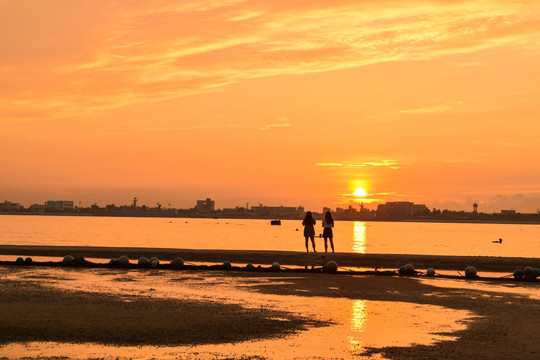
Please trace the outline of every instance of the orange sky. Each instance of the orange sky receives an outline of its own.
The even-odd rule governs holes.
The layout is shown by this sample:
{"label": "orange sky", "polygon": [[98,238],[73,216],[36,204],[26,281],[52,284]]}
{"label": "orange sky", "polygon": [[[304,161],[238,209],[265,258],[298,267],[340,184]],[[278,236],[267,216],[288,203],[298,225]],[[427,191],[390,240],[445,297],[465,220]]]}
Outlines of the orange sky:
{"label": "orange sky", "polygon": [[344,206],[355,200],[354,191],[363,187],[368,193],[366,201],[408,200],[439,208],[472,210],[472,202],[478,202],[480,212],[512,208],[526,213],[540,209],[540,100],[540,3],[536,1],[239,1],[142,1],[0,0],[0,201],[10,200],[28,205],[54,199],[81,201],[82,205],[128,204],[137,195],[141,204],[192,207],[197,199],[212,197],[219,208],[260,202],[266,205],[304,206],[319,212],[323,206]]}

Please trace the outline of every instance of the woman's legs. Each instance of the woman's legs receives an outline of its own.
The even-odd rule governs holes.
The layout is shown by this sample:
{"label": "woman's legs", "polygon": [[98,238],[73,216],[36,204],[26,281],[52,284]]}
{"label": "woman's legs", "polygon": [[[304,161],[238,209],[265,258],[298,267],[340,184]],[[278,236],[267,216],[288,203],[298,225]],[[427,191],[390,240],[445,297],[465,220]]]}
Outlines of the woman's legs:
{"label": "woman's legs", "polygon": [[309,252],[308,243],[308,236],[305,236],[305,243],[306,251]]}
{"label": "woman's legs", "polygon": [[[329,238],[332,250],[333,254],[334,252],[334,250],[333,237],[331,237]],[[325,242],[325,247],[326,245],[326,240]]]}
{"label": "woman's legs", "polygon": [[[316,252],[314,237],[315,236],[310,236],[313,248],[313,251]],[[307,238],[306,240],[306,245],[307,243]]]}
{"label": "woman's legs", "polygon": [[324,241],[325,253],[327,252],[327,242],[328,238],[326,237],[324,237]]}

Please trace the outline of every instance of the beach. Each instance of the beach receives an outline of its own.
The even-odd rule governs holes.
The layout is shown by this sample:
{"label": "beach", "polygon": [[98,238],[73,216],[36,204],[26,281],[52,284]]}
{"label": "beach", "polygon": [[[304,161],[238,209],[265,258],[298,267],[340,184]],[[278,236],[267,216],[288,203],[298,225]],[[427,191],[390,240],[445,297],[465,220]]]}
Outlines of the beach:
{"label": "beach", "polygon": [[[263,306],[253,307],[227,301],[212,301],[222,289],[237,288],[243,291],[248,284],[250,289],[240,296],[268,296],[293,297],[307,303],[321,299],[336,300],[340,299],[410,305],[472,313],[466,327],[452,333],[456,340],[437,342],[423,345],[364,347],[351,357],[363,358],[378,357],[396,359],[520,358],[535,359],[540,356],[535,319],[540,318],[538,282],[522,282],[486,280],[449,280],[420,277],[376,276],[316,273],[257,272],[211,270],[153,270],[54,268],[4,265],[0,267],[1,319],[0,340],[6,351],[14,344],[31,342],[85,343],[120,346],[190,346],[208,344],[220,349],[221,344],[233,344],[262,339],[286,338],[294,334],[332,326],[331,322],[280,309]],[[249,252],[189,251],[155,249],[149,254],[147,249],[120,249],[131,257],[159,255],[165,260],[175,254],[199,261],[216,261],[218,254],[239,262],[249,259],[255,263],[268,264],[277,259],[289,265],[302,265],[307,261],[319,261],[315,254],[284,254],[277,252],[253,253]],[[174,286],[186,284],[195,277],[205,283],[206,295],[197,299],[143,295],[139,292],[117,293],[113,289],[117,286],[134,284],[141,279],[151,279],[159,291],[158,279],[174,275]],[[412,258],[386,255],[382,257],[372,256],[360,265],[366,267],[389,266]],[[25,248],[26,255],[55,256],[69,252],[75,256],[80,249],[38,247],[33,250]],[[107,258],[117,253],[119,249],[91,248],[84,255]],[[467,263],[470,259],[450,259],[443,257],[438,267]],[[330,257],[339,262],[355,258],[352,254],[327,254],[325,258]],[[11,349],[8,358],[29,356]],[[489,266],[491,259],[480,264],[493,272],[498,266]],[[109,290],[97,290],[95,284],[110,284]],[[517,259],[498,259],[510,267]],[[260,358],[274,358],[261,349]],[[85,275],[94,280],[94,286],[84,281]],[[400,337],[396,334],[385,334],[390,345],[392,337]],[[22,250],[1,248],[2,253]],[[69,280],[69,286],[60,285]],[[349,266],[361,266],[354,262]]]}
{"label": "beach", "polygon": [[61,260],[65,255],[80,256],[96,259],[114,259],[124,255],[134,260],[144,256],[148,258],[155,257],[164,261],[169,261],[177,257],[181,257],[187,262],[196,262],[221,264],[225,261],[244,265],[248,263],[270,265],[277,260],[281,265],[302,266],[322,266],[331,260],[336,261],[340,267],[351,267],[369,269],[397,269],[401,266],[409,263],[420,269],[434,268],[438,270],[449,270],[462,271],[468,266],[475,266],[479,271],[512,273],[515,269],[527,266],[540,267],[540,259],[521,257],[468,256],[389,254],[334,253],[293,251],[252,250],[177,249],[173,248],[71,246],[5,245],[0,245],[0,255],[55,257]]}

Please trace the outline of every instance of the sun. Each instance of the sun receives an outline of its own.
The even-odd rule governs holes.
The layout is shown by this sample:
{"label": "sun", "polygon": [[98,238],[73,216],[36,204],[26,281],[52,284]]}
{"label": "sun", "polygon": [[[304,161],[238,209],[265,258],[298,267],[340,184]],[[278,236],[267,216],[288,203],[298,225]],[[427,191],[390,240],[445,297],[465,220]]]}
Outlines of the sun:
{"label": "sun", "polygon": [[354,196],[357,197],[365,197],[367,195],[367,191],[364,189],[356,189],[354,192]]}

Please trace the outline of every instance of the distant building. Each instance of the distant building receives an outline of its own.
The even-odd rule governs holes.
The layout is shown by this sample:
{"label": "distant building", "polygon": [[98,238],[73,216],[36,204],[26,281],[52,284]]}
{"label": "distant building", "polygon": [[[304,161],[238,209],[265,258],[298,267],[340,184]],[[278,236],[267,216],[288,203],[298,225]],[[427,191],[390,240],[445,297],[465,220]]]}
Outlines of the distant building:
{"label": "distant building", "polygon": [[516,215],[516,210],[501,210],[501,215],[507,215],[505,216],[512,215]]}
{"label": "distant building", "polygon": [[331,209],[332,208],[324,207],[323,208],[322,213],[325,214],[327,213],[325,212],[332,212]]}
{"label": "distant building", "polygon": [[210,198],[205,199],[207,200],[197,200],[196,210],[199,212],[211,212],[215,210],[215,201]]}
{"label": "distant building", "polygon": [[20,203],[15,203],[6,200],[4,203],[0,203],[0,211],[18,211],[22,210],[22,205],[21,207]]}
{"label": "distant building", "polygon": [[264,206],[260,203],[259,206],[251,206],[250,212],[253,216],[261,218],[283,218],[296,219],[301,218],[304,214],[304,207],[301,206],[297,207],[291,207],[279,206],[275,207],[271,206]]}
{"label": "distant building", "polygon": [[377,215],[390,218],[404,218],[413,216],[429,211],[426,205],[420,204],[415,204],[411,202],[387,202],[384,204],[379,204],[377,210]]}
{"label": "distant building", "polygon": [[54,201],[50,200],[45,202],[45,211],[56,211],[58,212],[73,211],[74,207],[74,201],[56,200]]}

